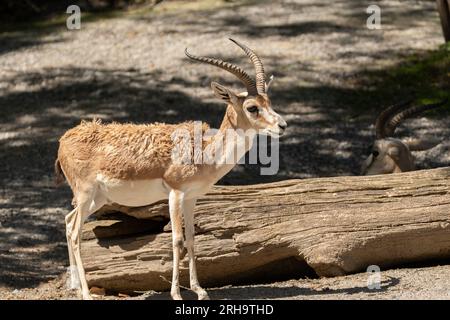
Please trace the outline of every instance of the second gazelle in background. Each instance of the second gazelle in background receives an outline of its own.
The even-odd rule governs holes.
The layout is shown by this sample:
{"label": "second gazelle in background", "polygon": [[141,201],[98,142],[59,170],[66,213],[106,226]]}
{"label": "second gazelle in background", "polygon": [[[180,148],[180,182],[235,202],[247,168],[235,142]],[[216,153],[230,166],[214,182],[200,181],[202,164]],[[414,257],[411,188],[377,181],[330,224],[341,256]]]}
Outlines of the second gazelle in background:
{"label": "second gazelle in background", "polygon": [[361,175],[367,175],[386,174],[410,171],[415,170],[414,159],[410,151],[422,151],[430,149],[440,143],[440,140],[427,138],[413,139],[407,139],[403,140],[392,137],[397,127],[403,120],[417,115],[425,111],[445,105],[446,101],[434,104],[411,106],[411,101],[406,102],[393,105],[385,109],[378,117],[375,124],[376,132],[376,139],[371,149],[371,153],[362,165],[361,171]]}

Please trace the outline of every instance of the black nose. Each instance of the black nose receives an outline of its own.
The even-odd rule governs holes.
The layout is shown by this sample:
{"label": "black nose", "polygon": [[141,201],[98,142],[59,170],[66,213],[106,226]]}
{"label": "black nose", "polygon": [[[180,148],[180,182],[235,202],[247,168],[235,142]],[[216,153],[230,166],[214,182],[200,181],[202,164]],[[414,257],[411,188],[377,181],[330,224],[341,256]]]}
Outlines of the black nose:
{"label": "black nose", "polygon": [[287,124],[278,124],[279,128],[282,128],[280,129],[285,130],[287,128]]}

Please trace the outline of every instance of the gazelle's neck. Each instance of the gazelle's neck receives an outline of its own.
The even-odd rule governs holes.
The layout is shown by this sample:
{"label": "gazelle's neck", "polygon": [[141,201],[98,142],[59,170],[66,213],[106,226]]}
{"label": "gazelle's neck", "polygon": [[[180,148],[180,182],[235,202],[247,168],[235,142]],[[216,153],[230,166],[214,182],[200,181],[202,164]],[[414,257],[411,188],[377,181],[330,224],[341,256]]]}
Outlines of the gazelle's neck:
{"label": "gazelle's neck", "polygon": [[210,160],[210,170],[215,171],[210,173],[214,175],[217,181],[218,180],[231,170],[239,161],[252,147],[256,134],[256,130],[244,130],[245,126],[238,122],[238,118],[232,106],[228,106],[220,128],[216,134],[212,137],[210,142],[205,149],[205,153]]}

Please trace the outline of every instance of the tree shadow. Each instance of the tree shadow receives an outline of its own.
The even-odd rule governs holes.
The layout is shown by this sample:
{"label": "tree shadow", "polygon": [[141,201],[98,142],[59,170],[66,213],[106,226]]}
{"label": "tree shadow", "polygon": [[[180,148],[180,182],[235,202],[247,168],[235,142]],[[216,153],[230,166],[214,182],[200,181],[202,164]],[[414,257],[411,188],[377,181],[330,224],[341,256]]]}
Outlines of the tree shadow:
{"label": "tree shadow", "polygon": [[5,36],[0,35],[0,56],[9,52],[31,47],[44,44],[59,42],[63,40],[49,40],[45,41],[35,37],[29,36],[25,36],[21,37],[9,35]]}
{"label": "tree shadow", "polygon": [[[239,13],[239,8],[248,6],[246,5],[238,5],[234,7],[235,16],[221,15],[219,11],[210,10],[194,13],[181,19],[178,15],[167,15],[163,17],[147,16],[133,18],[136,20],[151,22],[157,20],[163,20],[167,24],[163,31],[164,34],[171,34],[179,32],[180,27],[187,32],[198,33],[200,29],[202,34],[217,34],[226,30],[231,34],[249,37],[250,38],[265,38],[271,36],[294,37],[304,34],[315,34],[319,35],[334,32],[350,34],[358,30],[352,26],[328,21],[311,21],[288,23],[268,23],[260,24],[261,20],[254,21],[254,16],[249,17]],[[275,14],[270,14],[270,19],[278,16]]]}

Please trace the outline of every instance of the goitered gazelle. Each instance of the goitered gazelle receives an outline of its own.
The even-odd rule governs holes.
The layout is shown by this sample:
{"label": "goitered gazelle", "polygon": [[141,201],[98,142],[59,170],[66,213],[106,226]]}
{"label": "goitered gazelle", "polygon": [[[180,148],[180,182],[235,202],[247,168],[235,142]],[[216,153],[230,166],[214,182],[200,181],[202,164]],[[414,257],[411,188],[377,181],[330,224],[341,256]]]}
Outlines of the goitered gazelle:
{"label": "goitered gazelle", "polygon": [[[82,298],[91,299],[80,252],[82,226],[86,218],[106,204],[115,203],[126,206],[144,206],[168,198],[172,233],[173,255],[173,273],[171,287],[171,296],[175,299],[181,299],[179,284],[179,269],[180,257],[185,245],[189,256],[190,287],[197,294],[199,299],[208,299],[207,292],[200,286],[197,276],[194,248],[194,209],[197,199],[209,191],[216,182],[233,168],[238,161],[251,148],[256,131],[276,138],[284,134],[287,125],[283,118],[273,110],[271,102],[267,93],[268,85],[261,60],[250,48],[234,40],[229,39],[243,50],[253,63],[256,73],[256,80],[252,79],[244,70],[233,64],[217,59],[196,56],[185,52],[190,59],[216,66],[233,74],[245,85],[247,92],[237,93],[224,86],[215,82],[211,82],[211,87],[216,96],[228,105],[218,133],[202,144],[203,152],[219,150],[214,163],[179,163],[172,155],[175,144],[173,133],[179,129],[193,132],[194,122],[186,122],[178,124],[155,123],[138,125],[134,124],[104,124],[98,121],[84,122],[68,131],[61,137],[55,168],[58,177],[62,181],[64,175],[73,192],[74,209],[66,216],[66,231],[71,271],[72,286],[81,283]],[[233,150],[237,150],[233,163],[224,160]],[[183,238],[183,219],[184,223],[185,242]],[[235,139],[229,139],[230,131]],[[204,124],[203,130],[209,128]],[[246,134],[249,130],[252,134]]]}

